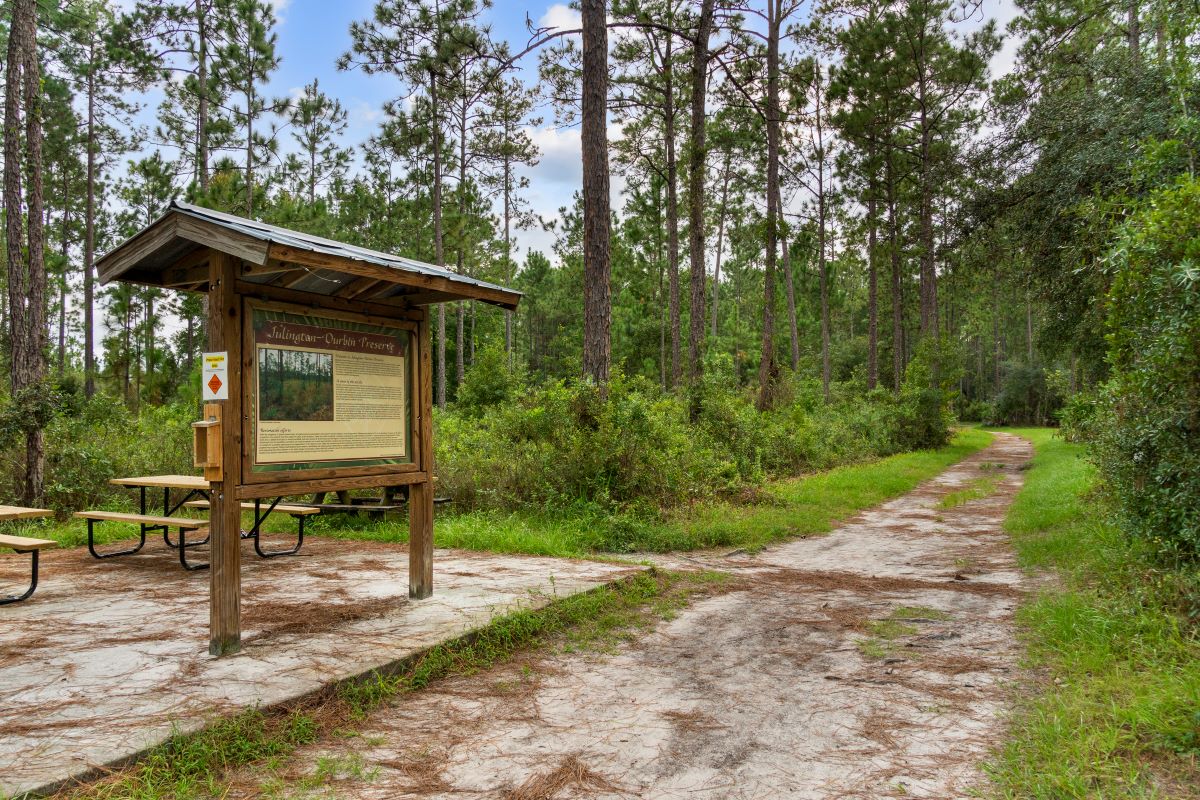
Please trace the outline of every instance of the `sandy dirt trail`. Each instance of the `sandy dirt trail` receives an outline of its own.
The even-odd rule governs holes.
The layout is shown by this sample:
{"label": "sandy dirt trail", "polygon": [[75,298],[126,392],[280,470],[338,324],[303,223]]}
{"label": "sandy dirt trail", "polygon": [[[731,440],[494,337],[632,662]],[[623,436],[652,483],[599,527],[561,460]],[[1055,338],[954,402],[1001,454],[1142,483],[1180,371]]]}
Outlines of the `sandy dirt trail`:
{"label": "sandy dirt trail", "polygon": [[[828,536],[793,541],[755,555],[707,556],[674,563],[716,568],[738,574],[737,589],[696,600],[676,617],[610,655],[560,654],[466,678],[446,681],[373,714],[361,737],[307,749],[296,763],[301,772],[323,755],[362,757],[362,774],[326,787],[336,797],[641,798],[965,798],[986,781],[980,767],[1003,736],[1003,711],[1019,653],[1012,616],[1025,582],[1000,526],[1032,452],[1028,442],[999,433],[991,446],[895,500],[853,518]],[[969,486],[990,488],[989,495],[949,508],[942,498]]]}

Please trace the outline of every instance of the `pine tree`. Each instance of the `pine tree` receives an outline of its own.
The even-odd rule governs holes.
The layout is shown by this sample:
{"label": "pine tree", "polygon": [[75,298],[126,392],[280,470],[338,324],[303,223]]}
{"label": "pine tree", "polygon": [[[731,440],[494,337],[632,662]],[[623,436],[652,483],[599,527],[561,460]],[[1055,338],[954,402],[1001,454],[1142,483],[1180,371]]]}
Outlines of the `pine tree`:
{"label": "pine tree", "polygon": [[[670,388],[678,384],[683,372],[680,269],[679,168],[679,128],[686,106],[677,70],[682,69],[686,53],[674,29],[681,12],[679,0],[638,0],[618,5],[614,10],[622,20],[630,20],[633,24],[650,19],[663,21],[663,29],[648,25],[617,38],[612,57],[618,69],[613,81],[613,103],[616,120],[626,123],[623,137],[616,143],[620,162],[633,168],[656,170],[662,179],[666,195],[665,222],[667,234],[667,266],[670,352],[666,386]],[[662,143],[652,148],[647,146],[651,140]],[[657,153],[661,159],[649,159],[651,153]]]}
{"label": "pine tree", "polygon": [[43,495],[45,462],[44,421],[38,402],[46,375],[46,279],[43,196],[41,70],[37,30],[37,6],[35,0],[12,0],[6,66],[4,129],[4,197],[11,359],[11,393],[18,402],[26,404],[23,500],[29,505],[36,505]]}
{"label": "pine tree", "polygon": [[338,100],[331,98],[319,89],[318,81],[315,79],[304,87],[303,95],[292,104],[289,115],[292,128],[292,136],[299,146],[303,155],[298,161],[303,173],[299,176],[309,202],[314,204],[318,186],[323,186],[345,174],[349,167],[350,151],[337,144],[337,138],[343,134],[347,126],[347,114]]}
{"label": "pine tree", "polygon": [[[529,167],[538,164],[539,152],[524,126],[536,127],[542,123],[541,117],[531,117],[537,97],[536,92],[529,90],[520,79],[497,79],[490,83],[488,103],[490,109],[485,130],[481,132],[481,148],[489,154],[492,164],[491,175],[484,180],[501,196],[504,245],[504,279],[506,286],[511,284],[516,273],[513,252],[512,228],[528,229],[538,221],[520,192],[529,186],[528,177],[516,174],[519,167]],[[505,310],[504,347],[511,361],[513,350],[513,311]]]}
{"label": "pine tree", "polygon": [[602,0],[582,0],[581,147],[583,182],[583,247],[584,269],[583,301],[584,315],[583,344],[583,375],[602,387],[608,383],[611,364],[611,325],[612,313],[611,294],[609,166],[607,131],[608,65],[607,4]]}
{"label": "pine tree", "polygon": [[[447,102],[448,86],[459,58],[477,44],[475,20],[481,12],[475,0],[449,0],[435,3],[398,0],[381,0],[375,5],[372,19],[352,23],[350,31],[353,46],[337,61],[340,69],[361,68],[368,73],[391,73],[405,82],[409,98],[422,93],[427,101],[429,142],[432,165],[432,209],[434,233],[434,261],[439,267],[445,264],[442,197],[445,166],[444,148],[449,120]],[[446,404],[446,373],[445,306],[439,303],[436,330],[435,401],[440,408]]]}
{"label": "pine tree", "polygon": [[276,150],[277,128],[272,125],[265,132],[259,124],[268,115],[279,113],[287,107],[287,99],[268,99],[261,94],[261,87],[278,67],[281,60],[276,53],[277,34],[273,30],[276,21],[272,5],[259,0],[224,0],[215,8],[218,14],[216,28],[222,40],[211,66],[217,79],[240,97],[240,104],[234,104],[230,109],[231,120],[240,129],[239,142],[244,154],[244,202],[239,211],[246,216],[253,216],[256,190],[256,169],[266,163]]}
{"label": "pine tree", "polygon": [[688,154],[689,235],[690,281],[691,285],[689,311],[689,380],[694,382],[698,378],[701,368],[701,352],[704,336],[706,258],[705,260],[705,200],[707,145],[706,100],[710,57],[709,48],[714,24],[715,0],[701,0],[692,45],[690,109],[691,115]]}
{"label": "pine tree", "polygon": [[176,160],[177,167],[197,186],[201,195],[208,190],[212,154],[228,149],[235,129],[226,108],[228,91],[212,68],[213,59],[221,40],[216,24],[228,0],[141,0],[134,12],[123,18],[114,33],[114,40],[122,42],[137,42],[154,51],[155,59],[165,61],[169,70],[183,79],[167,81],[164,87],[164,99],[159,108],[155,134],[159,141],[171,144],[191,157]]}
{"label": "pine tree", "polygon": [[[71,292],[72,262],[77,243],[83,238],[86,186],[85,165],[81,155],[86,146],[85,125],[74,107],[74,98],[68,81],[56,76],[48,76],[42,81],[45,100],[43,119],[43,145],[45,200],[47,211],[48,238],[56,238],[57,251],[54,257],[48,255],[47,268],[53,279],[53,288],[57,293],[57,371],[60,382],[64,379],[68,360],[69,336],[68,309]],[[57,222],[52,218],[56,211],[59,215]]]}
{"label": "pine tree", "polygon": [[939,337],[936,259],[933,216],[938,184],[938,165],[949,160],[948,153],[978,121],[979,113],[973,102],[986,87],[987,63],[1000,45],[992,22],[957,43],[948,30],[952,6],[949,0],[912,0],[904,5],[901,13],[888,15],[889,39],[894,42],[902,83],[916,112],[913,124],[917,136],[918,220],[918,245],[920,269],[920,333],[935,339]]}
{"label": "pine tree", "polygon": [[68,26],[67,37],[71,47],[65,54],[66,66],[84,94],[86,135],[86,196],[83,264],[84,284],[84,356],[85,394],[90,397],[95,392],[94,329],[94,259],[96,251],[98,207],[97,192],[103,169],[109,160],[133,147],[131,121],[139,107],[128,98],[135,91],[144,89],[162,73],[145,40],[129,35],[129,21],[123,17],[119,22],[108,0],[93,0],[73,7],[64,19]]}

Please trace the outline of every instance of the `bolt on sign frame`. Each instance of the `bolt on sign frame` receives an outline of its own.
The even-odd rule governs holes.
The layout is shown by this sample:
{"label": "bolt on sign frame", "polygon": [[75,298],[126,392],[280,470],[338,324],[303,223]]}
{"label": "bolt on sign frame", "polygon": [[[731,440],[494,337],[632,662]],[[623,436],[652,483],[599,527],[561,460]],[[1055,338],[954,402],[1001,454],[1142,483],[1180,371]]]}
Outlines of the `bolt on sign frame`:
{"label": "bolt on sign frame", "polygon": [[515,310],[522,294],[425,263],[326,239],[175,201],[160,218],[96,261],[101,283],[119,281],[208,294],[208,350],[228,353],[228,399],[221,402],[220,479],[210,482],[210,654],[225,655],[240,649],[240,502],[314,492],[401,485],[409,485],[409,593],[414,600],[431,596],[433,584],[432,366],[428,305],[471,299]]}

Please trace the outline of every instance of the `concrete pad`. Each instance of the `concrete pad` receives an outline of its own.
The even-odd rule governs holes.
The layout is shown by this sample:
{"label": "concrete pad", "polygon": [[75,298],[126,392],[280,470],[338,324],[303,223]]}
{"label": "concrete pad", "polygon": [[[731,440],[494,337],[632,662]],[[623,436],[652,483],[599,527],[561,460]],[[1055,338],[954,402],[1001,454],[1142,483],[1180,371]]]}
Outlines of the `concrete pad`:
{"label": "concrete pad", "polygon": [[[0,796],[42,791],[130,757],[165,740],[175,731],[192,732],[219,716],[292,700],[335,682],[386,667],[486,624],[493,617],[520,607],[541,607],[554,599],[585,591],[635,572],[634,567],[585,561],[436,550],[433,598],[411,602],[407,596],[407,551],[402,545],[309,538],[300,555],[264,561],[244,542],[242,583],[243,651],[221,660],[208,656],[208,572],[185,573],[160,539],[151,539],[140,554],[99,562],[82,549],[43,553],[42,582],[31,600],[0,608]],[[27,578],[25,558],[0,553],[0,588],[18,587]],[[207,548],[199,548],[193,558],[203,561]]]}

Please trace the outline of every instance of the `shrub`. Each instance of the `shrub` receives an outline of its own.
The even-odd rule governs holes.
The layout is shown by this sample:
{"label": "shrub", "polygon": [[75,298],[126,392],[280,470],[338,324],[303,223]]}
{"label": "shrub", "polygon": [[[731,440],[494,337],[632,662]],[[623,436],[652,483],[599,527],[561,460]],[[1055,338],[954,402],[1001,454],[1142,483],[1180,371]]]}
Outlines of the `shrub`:
{"label": "shrub", "polygon": [[1173,187],[1156,193],[1122,226],[1110,257],[1114,275],[1108,298],[1107,341],[1111,378],[1101,391],[1092,427],[1093,455],[1117,503],[1125,530],[1154,542],[1162,551],[1193,556],[1200,554],[1200,181],[1186,178]]}
{"label": "shrub", "polygon": [[1057,414],[1060,436],[1066,441],[1074,443],[1084,443],[1094,438],[1100,411],[1098,396],[1093,392],[1077,392],[1066,399]]}
{"label": "shrub", "polygon": [[[190,424],[198,413],[186,405],[146,406],[139,415],[133,413],[118,399],[103,394],[87,400],[76,394],[56,393],[56,406],[46,424],[45,502],[49,507],[63,511],[106,505],[126,505],[131,501],[129,491],[108,484],[111,478],[130,475],[187,473],[192,470],[191,435]],[[7,484],[1,489],[6,497],[14,498],[20,495],[20,467],[24,462],[23,441],[18,437],[5,436],[0,458],[8,467],[4,474]],[[0,414],[0,419],[14,412],[10,403]]]}
{"label": "shrub", "polygon": [[666,393],[643,379],[615,378],[605,396],[589,383],[569,381],[515,391],[507,402],[483,403],[473,400],[436,416],[435,452],[441,489],[465,509],[571,505],[640,515],[714,497],[744,493],[770,476],[793,475],[891,454],[911,446],[930,447],[945,443],[949,430],[942,392],[934,390],[930,398],[913,389],[897,400],[884,390],[865,398],[848,396],[827,405],[822,401],[819,383],[794,380],[783,394],[792,401],[765,413],[756,410],[751,393],[735,385],[731,365],[718,358],[710,362],[701,381],[683,397]]}
{"label": "shrub", "polygon": [[486,408],[477,420],[455,411],[438,415],[435,442],[440,487],[467,508],[488,507],[513,508],[524,505],[593,503],[610,508],[626,508],[645,503],[666,507],[740,486],[737,467],[731,458],[688,429],[683,401],[663,394],[642,380],[616,377],[610,384],[606,396],[586,381],[566,381],[524,391],[511,402]]}
{"label": "shrub", "polygon": [[907,368],[899,397],[894,432],[897,445],[902,450],[930,449],[944,446],[950,441],[952,420],[951,405],[954,395],[953,387],[957,379],[954,355],[948,346],[938,346],[933,340],[924,339]]}
{"label": "shrub", "polygon": [[958,418],[965,422],[972,422],[983,423],[993,418],[994,412],[992,404],[982,400],[975,400],[967,401],[961,397],[956,404]]}
{"label": "shrub", "polygon": [[1023,362],[1008,364],[1003,382],[988,417],[984,421],[990,425],[1012,425],[1045,426],[1055,419],[1055,412],[1062,406],[1062,398],[1053,386],[1042,366]]}
{"label": "shrub", "polygon": [[477,352],[474,361],[457,391],[455,405],[456,411],[477,419],[488,408],[508,402],[523,390],[525,383],[525,376],[519,367],[510,365],[508,355],[500,346],[488,346]]}

